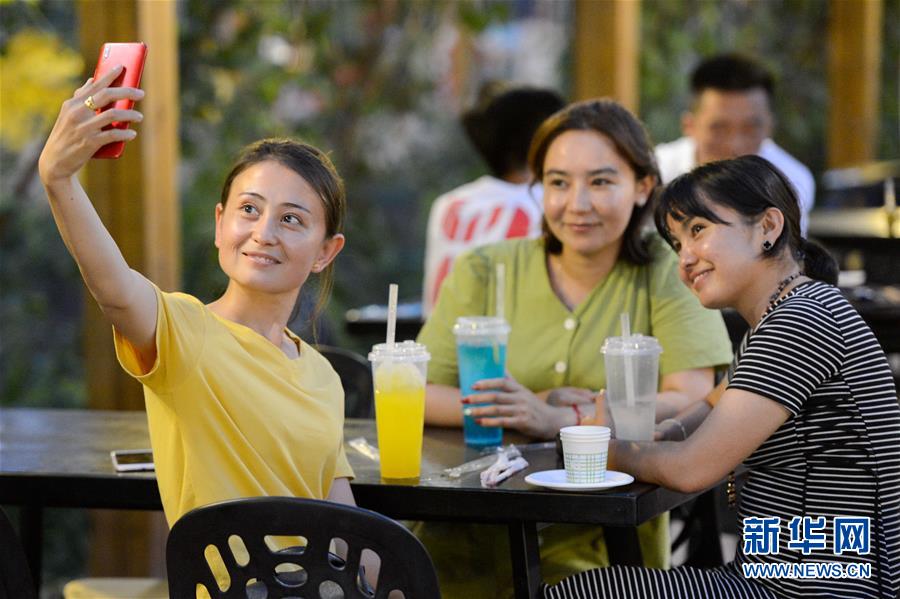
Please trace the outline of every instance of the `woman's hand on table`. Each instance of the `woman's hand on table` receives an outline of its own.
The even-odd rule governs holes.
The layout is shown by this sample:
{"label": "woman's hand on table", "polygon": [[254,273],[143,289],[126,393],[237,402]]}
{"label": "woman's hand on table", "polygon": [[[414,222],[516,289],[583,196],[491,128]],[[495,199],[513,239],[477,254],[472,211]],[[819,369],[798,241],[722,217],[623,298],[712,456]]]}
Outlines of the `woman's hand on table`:
{"label": "woman's hand on table", "polygon": [[[480,393],[463,397],[462,402],[471,415],[481,426],[500,426],[517,430],[531,437],[546,439],[553,438],[561,427],[575,424],[576,412],[568,407],[550,406],[531,391],[511,377],[481,380],[472,387]],[[476,407],[465,405],[487,403],[494,405]]]}
{"label": "woman's hand on table", "polygon": [[582,419],[581,424],[586,425],[605,426],[610,428],[614,434],[614,429],[611,416],[608,410],[608,403],[606,402],[605,389],[592,394],[591,401],[594,407],[593,412]]}
{"label": "woman's hand on table", "polygon": [[549,406],[557,406],[588,405],[593,404],[596,393],[590,389],[573,387],[561,387],[550,390],[546,396],[546,401]]}

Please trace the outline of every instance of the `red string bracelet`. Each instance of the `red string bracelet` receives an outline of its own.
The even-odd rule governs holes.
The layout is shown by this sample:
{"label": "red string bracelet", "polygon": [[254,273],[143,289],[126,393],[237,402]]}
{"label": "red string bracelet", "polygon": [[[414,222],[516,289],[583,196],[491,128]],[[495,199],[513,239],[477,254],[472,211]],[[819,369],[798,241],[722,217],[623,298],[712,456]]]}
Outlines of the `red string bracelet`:
{"label": "red string bracelet", "polygon": [[581,425],[583,417],[581,412],[577,404],[572,404],[571,406],[574,411],[576,415],[576,425]]}

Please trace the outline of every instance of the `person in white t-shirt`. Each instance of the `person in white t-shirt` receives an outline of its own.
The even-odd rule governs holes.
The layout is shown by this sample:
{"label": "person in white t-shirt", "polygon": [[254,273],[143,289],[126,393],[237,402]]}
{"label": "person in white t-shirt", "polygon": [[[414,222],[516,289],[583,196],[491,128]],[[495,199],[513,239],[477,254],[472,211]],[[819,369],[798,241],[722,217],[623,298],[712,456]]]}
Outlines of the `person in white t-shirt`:
{"label": "person in white t-shirt", "polygon": [[815,184],[810,170],[771,139],[775,121],[772,109],[774,84],[772,74],[757,62],[736,54],[723,54],[706,59],[697,66],[691,77],[693,108],[682,115],[682,130],[685,136],[673,142],[657,145],[656,152],[663,183],[667,183],[676,177],[706,163],[751,154],[759,155],[775,165],[788,179],[794,187],[800,204],[802,234],[806,235],[809,213],[814,204]]}
{"label": "person in white t-shirt", "polygon": [[564,100],[553,90],[527,87],[499,88],[495,84],[482,90],[481,99],[477,106],[462,115],[462,124],[472,144],[490,168],[491,173],[439,196],[432,205],[427,227],[423,297],[423,312],[427,317],[435,304],[442,283],[456,257],[465,250],[510,238],[539,236],[541,229],[542,205],[542,188],[532,184],[527,164],[527,153],[532,136],[542,122],[565,105]]}

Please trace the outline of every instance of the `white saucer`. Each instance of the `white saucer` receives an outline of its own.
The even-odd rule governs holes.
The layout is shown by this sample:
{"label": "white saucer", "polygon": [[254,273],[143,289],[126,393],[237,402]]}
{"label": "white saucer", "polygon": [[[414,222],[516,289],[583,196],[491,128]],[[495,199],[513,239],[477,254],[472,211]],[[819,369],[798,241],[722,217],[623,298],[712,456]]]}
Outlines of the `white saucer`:
{"label": "white saucer", "polygon": [[634,477],[628,474],[612,470],[607,470],[604,481],[597,483],[570,483],[566,481],[566,474],[564,469],[535,472],[525,477],[525,481],[530,484],[558,490],[577,491],[602,490],[630,484],[634,481]]}

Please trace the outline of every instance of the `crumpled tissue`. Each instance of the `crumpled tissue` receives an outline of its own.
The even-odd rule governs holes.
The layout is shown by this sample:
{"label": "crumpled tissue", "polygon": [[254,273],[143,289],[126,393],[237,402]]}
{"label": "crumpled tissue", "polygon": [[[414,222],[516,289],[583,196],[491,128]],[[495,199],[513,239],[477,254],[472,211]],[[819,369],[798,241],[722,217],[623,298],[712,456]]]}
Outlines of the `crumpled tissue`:
{"label": "crumpled tissue", "polygon": [[498,453],[496,461],[489,467],[480,473],[480,478],[482,487],[494,487],[504,480],[527,467],[529,464],[521,455],[518,449],[511,445],[510,447]]}

